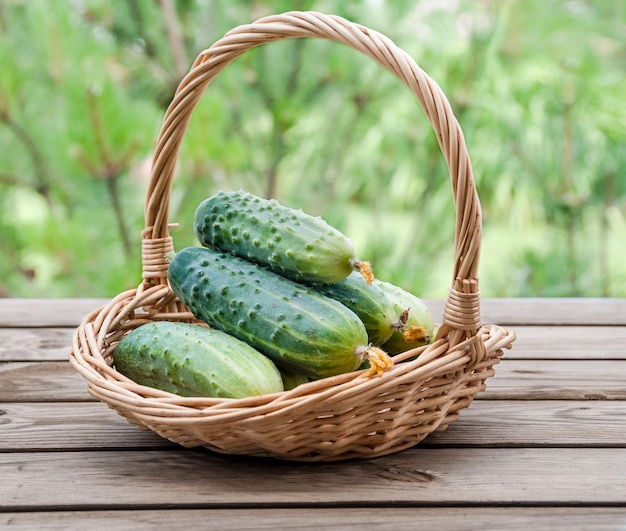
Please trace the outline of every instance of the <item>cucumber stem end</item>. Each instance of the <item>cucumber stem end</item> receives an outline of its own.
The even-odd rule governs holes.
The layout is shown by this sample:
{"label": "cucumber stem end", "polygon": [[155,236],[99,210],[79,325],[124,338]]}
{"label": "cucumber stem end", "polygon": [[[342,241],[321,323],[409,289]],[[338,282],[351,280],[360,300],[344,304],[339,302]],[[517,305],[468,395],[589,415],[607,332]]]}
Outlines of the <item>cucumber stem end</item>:
{"label": "cucumber stem end", "polygon": [[368,285],[371,285],[375,279],[370,262],[366,261],[361,261],[355,258],[350,260],[350,264],[352,268],[360,272],[364,278]]}
{"label": "cucumber stem end", "polygon": [[393,361],[386,352],[379,348],[371,345],[366,346],[368,347],[360,347],[357,351],[357,353],[363,361],[367,359],[370,364],[369,370],[366,374],[367,376],[380,375],[384,372],[392,368],[394,364]]}

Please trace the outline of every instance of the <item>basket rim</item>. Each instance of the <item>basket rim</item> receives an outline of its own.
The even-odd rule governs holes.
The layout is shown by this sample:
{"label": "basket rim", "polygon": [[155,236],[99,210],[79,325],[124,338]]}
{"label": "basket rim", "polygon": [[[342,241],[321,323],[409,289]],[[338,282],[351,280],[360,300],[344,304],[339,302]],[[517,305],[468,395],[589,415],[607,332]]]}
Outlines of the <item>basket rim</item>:
{"label": "basket rim", "polygon": [[[485,389],[485,380],[494,374],[493,365],[497,364],[504,348],[510,348],[516,336],[511,330],[495,325],[484,325],[480,334],[452,348],[445,337],[434,343],[396,356],[394,367],[377,376],[366,376],[362,370],[319,380],[279,393],[237,399],[181,396],[136,384],[115,370],[113,357],[116,344],[125,333],[149,320],[173,319],[166,307],[168,298],[172,296],[167,287],[156,286],[147,291],[129,290],[86,316],[74,333],[69,359],[72,366],[86,380],[89,393],[115,410],[129,421],[184,446],[203,446],[219,452],[269,456],[302,461],[330,461],[361,457],[372,457],[394,452],[415,444],[434,431],[444,428],[458,416],[459,410],[469,406],[475,394]],[[330,413],[334,423],[342,424],[344,415],[349,426],[362,422],[372,427],[342,428],[336,445],[328,448],[313,435],[306,441],[291,440],[291,426],[306,417],[324,426],[324,416]],[[409,434],[398,435],[374,433],[381,421]],[[230,436],[225,441],[213,433],[227,428],[237,434],[235,440]],[[141,311],[147,302],[153,309],[163,305],[163,313]],[[476,360],[477,344],[482,344],[488,355]],[[180,320],[191,320],[193,316],[180,312],[173,317]],[[270,434],[275,437],[279,431],[279,439],[265,440]],[[362,441],[352,448],[352,439]],[[290,439],[283,448],[282,438]],[[311,446],[320,450],[310,452]]]}
{"label": "basket rim", "polygon": [[[311,392],[319,397],[319,393],[335,393],[352,388],[357,380],[366,387],[375,387],[377,381],[388,379],[398,379],[410,374],[413,379],[427,372],[429,378],[436,374],[449,372],[451,368],[463,369],[467,373],[471,372],[481,360],[475,358],[475,343],[482,343],[488,352],[495,352],[510,347],[515,338],[515,333],[510,329],[493,324],[482,326],[480,334],[452,347],[446,338],[441,338],[427,345],[415,348],[393,356],[394,366],[378,375],[368,377],[367,370],[359,370],[324,378],[300,385],[292,390],[246,398],[183,397],[172,393],[137,384],[113,368],[113,353],[116,345],[126,333],[147,322],[163,320],[176,320],[207,326],[188,312],[180,312],[173,315],[166,310],[167,298],[175,295],[166,287],[154,287],[147,291],[128,290],[87,315],[73,334],[73,346],[69,357],[72,364],[92,385],[107,388],[111,382],[133,400],[139,397],[154,405],[170,402],[204,410],[213,407],[257,407],[273,401],[288,402]],[[143,312],[145,306],[152,308],[163,306],[164,312]],[[86,349],[90,356],[84,356]]]}

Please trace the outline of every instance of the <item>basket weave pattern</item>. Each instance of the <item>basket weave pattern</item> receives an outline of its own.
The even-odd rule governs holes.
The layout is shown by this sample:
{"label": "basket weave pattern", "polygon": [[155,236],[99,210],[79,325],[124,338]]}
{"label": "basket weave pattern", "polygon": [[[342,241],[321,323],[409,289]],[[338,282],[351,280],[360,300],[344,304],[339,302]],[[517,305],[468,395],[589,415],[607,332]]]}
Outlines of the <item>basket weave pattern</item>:
{"label": "basket weave pattern", "polygon": [[[155,149],[151,179],[145,202],[145,228],[142,234],[142,281],[137,288],[120,294],[106,305],[87,316],[75,332],[69,362],[87,380],[88,391],[134,424],[187,447],[204,446],[218,452],[264,456],[303,461],[329,461],[380,456],[413,446],[433,431],[445,429],[484,387],[505,347],[509,348],[515,337],[513,331],[494,325],[482,326],[477,272],[481,238],[481,211],[463,134],[446,98],[437,84],[402,50],[382,34],[335,16],[311,12],[293,12],[264,18],[232,30],[205,51],[201,52],[181,83],[165,115]],[[450,174],[456,215],[454,272],[437,339],[433,344],[398,355],[393,368],[379,376],[370,377],[361,371],[312,382],[282,393],[242,399],[186,398],[138,385],[114,370],[114,349],[121,338],[132,329],[152,320],[198,322],[176,298],[167,284],[167,254],[174,249],[168,223],[171,183],[181,142],[194,109],[207,86],[231,61],[255,46],[283,39],[303,37],[330,39],[360,51],[397,76],[414,94],[436,134]]]}

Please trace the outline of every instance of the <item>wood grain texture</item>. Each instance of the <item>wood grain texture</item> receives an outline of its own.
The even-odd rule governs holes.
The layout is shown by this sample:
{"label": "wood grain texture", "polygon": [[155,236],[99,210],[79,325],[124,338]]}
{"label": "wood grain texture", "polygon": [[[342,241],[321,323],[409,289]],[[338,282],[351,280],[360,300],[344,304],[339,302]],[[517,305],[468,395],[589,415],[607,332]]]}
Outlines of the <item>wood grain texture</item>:
{"label": "wood grain texture", "polygon": [[41,451],[57,449],[65,450],[74,449],[96,449],[169,448],[178,446],[149,431],[144,431],[131,424],[102,402],[72,402],[0,403],[0,451]]}
{"label": "wood grain texture", "polygon": [[0,362],[5,361],[67,361],[72,343],[73,328],[0,328]]}
{"label": "wood grain texture", "polygon": [[[626,326],[626,298],[499,298],[495,299],[483,298],[481,302],[481,314],[482,322],[486,324],[496,324],[513,327],[530,325],[583,326]],[[443,300],[424,299],[436,320],[441,320],[444,304]]]}
{"label": "wood grain texture", "polygon": [[618,531],[626,528],[626,514],[622,508],[570,507],[431,507],[340,508],[326,507],[322,509],[309,508],[215,509],[179,509],[106,511],[71,511],[28,513],[0,513],[0,526],[15,526],[26,529],[76,531],[113,529],[117,531],[136,531],[162,529],[201,529],[209,531],[257,531],[296,530],[362,531],[369,528],[378,531],[395,531],[406,529],[483,531],[495,530],[520,531],[536,530],[601,531]]}
{"label": "wood grain texture", "polygon": [[621,401],[571,400],[542,400],[530,401],[508,400],[480,400],[473,403],[470,408],[463,410],[459,419],[450,425],[446,431],[433,433],[424,442],[428,445],[460,445],[494,447],[529,447],[542,446],[565,447],[617,447],[626,448],[626,407]]}
{"label": "wood grain texture", "polygon": [[339,505],[346,506],[370,506],[452,504],[623,505],[626,498],[626,453],[623,449],[609,448],[598,449],[572,448],[567,450],[567,466],[563,466],[563,448],[467,448],[435,449],[419,448],[372,460],[329,464],[310,464],[221,456],[199,449],[92,452],[62,452],[0,453],[0,510],[13,511],[37,507],[40,511],[55,508],[89,509],[178,506],[185,507],[235,507]]}
{"label": "wood grain texture", "polygon": [[87,393],[85,382],[66,360],[77,320],[106,300],[85,299],[65,301],[0,301],[0,527],[16,526],[29,529],[148,529],[181,527],[211,529],[398,529],[520,529],[626,530],[626,304],[624,300],[486,300],[483,305],[483,319],[513,326],[519,338],[487,382],[487,388],[445,431],[434,433],[414,449],[377,459],[330,464],[306,464],[221,455],[202,449],[184,449],[150,432],[141,431]]}
{"label": "wood grain texture", "polygon": [[68,360],[64,362],[0,362],[0,402],[83,401],[92,399],[87,391],[87,384],[80,374],[71,367]]}
{"label": "wood grain texture", "polygon": [[515,325],[579,325],[584,326],[597,325],[626,326],[626,298],[519,298],[515,299],[505,298],[485,299],[481,301],[481,312],[483,322],[514,326]]}
{"label": "wood grain texture", "polygon": [[[481,313],[483,322],[505,325],[579,325],[584,326],[595,325],[622,326],[626,325],[626,298],[560,298],[542,299],[534,298],[514,299],[481,299]],[[88,313],[108,303],[111,299],[80,298],[76,299],[0,299],[0,327],[76,327]],[[443,300],[424,299],[436,320],[440,320],[443,310]]]}
{"label": "wood grain texture", "polygon": [[[517,326],[515,330],[517,337],[512,349],[505,351],[505,359],[594,359],[601,360],[608,359],[626,359],[626,326],[596,326],[592,327],[570,326],[563,327],[551,326]],[[74,329],[68,328],[0,328],[0,361],[67,361],[71,346]]]}
{"label": "wood grain texture", "polygon": [[0,298],[0,327],[76,327],[92,311],[108,303],[111,299],[78,298],[72,299],[20,299],[10,298],[4,299]]}
{"label": "wood grain texture", "polygon": [[[518,360],[504,358],[495,368],[495,376],[488,380],[486,390],[476,396],[476,400],[626,400],[626,360]],[[0,362],[0,402],[65,401],[78,401],[91,400],[85,381],[67,362]]]}
{"label": "wood grain texture", "polygon": [[626,360],[626,326],[516,326],[515,331],[517,338],[513,345],[513,348],[505,352],[506,359],[563,359]]}
{"label": "wood grain texture", "polygon": [[504,360],[496,368],[496,375],[488,380],[486,391],[478,395],[476,399],[553,400],[626,400],[626,360],[608,360],[604,361],[588,360]]}
{"label": "wood grain texture", "polygon": [[[626,447],[626,417],[623,403],[616,401],[571,401],[567,400],[527,401],[506,400],[502,401],[475,401],[471,407],[463,411],[459,419],[442,432],[434,432],[420,446],[452,447],[457,446],[510,447],[530,446],[579,447]],[[31,451],[115,449],[160,448],[172,448],[177,446],[153,433],[139,430],[101,402],[72,403],[68,402],[0,403],[0,451]]]}

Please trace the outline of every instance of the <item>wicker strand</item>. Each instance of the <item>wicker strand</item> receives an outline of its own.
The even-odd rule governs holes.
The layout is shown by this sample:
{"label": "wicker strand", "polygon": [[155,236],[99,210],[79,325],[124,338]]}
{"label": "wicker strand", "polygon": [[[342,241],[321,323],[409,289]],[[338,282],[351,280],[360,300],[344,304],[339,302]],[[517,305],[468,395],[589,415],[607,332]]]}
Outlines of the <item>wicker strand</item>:
{"label": "wicker strand", "polygon": [[172,237],[168,236],[163,238],[142,238],[142,277],[146,283],[163,283],[163,279],[167,278],[168,263],[167,256],[174,251],[174,246]]}
{"label": "wicker strand", "polygon": [[475,331],[481,327],[480,303],[480,292],[465,293],[458,291],[450,286],[448,297],[445,304],[443,314],[443,323],[449,326],[460,330],[471,331]]}

